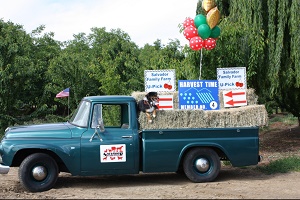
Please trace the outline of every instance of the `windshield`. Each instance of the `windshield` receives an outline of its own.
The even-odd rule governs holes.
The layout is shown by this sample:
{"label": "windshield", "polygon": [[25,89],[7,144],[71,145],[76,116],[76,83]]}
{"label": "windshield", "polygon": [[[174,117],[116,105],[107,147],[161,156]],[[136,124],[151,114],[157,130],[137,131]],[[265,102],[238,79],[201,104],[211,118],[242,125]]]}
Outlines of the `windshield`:
{"label": "windshield", "polygon": [[69,122],[73,124],[74,125],[82,127],[87,127],[91,103],[86,101],[81,101],[73,116],[71,118]]}

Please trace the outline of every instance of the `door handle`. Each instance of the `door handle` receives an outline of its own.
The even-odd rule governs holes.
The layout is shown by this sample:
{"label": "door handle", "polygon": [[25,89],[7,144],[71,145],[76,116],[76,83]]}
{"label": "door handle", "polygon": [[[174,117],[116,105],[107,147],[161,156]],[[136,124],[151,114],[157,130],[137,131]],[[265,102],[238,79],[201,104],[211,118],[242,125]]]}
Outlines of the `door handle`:
{"label": "door handle", "polygon": [[132,136],[122,136],[122,138],[132,138]]}

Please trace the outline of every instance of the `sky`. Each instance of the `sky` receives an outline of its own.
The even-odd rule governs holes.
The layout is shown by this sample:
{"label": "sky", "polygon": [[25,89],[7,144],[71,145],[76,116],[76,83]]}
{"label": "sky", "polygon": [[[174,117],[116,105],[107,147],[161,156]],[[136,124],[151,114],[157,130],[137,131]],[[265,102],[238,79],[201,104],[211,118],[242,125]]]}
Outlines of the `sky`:
{"label": "sky", "polygon": [[196,9],[198,0],[0,0],[0,18],[5,22],[11,21],[15,24],[22,25],[28,34],[41,25],[45,25],[45,29],[44,33],[54,32],[54,39],[61,41],[65,41],[74,39],[73,34],[86,33],[87,35],[91,33],[91,28],[96,27],[100,28],[105,27],[107,32],[113,29],[119,28],[130,36],[131,40],[141,48],[147,43],[151,45],[159,38],[164,45],[177,38],[182,46],[188,44],[188,40],[184,37],[183,33],[180,33],[178,25],[183,23],[187,17],[194,18],[196,15]]}

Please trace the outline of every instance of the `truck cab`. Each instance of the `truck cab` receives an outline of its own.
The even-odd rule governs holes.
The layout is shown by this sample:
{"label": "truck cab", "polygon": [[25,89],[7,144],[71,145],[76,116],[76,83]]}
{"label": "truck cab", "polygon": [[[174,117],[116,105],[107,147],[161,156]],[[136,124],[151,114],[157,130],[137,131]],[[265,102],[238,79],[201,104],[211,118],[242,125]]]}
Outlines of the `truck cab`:
{"label": "truck cab", "polygon": [[[139,142],[136,106],[136,102],[134,98],[130,97],[115,97],[109,96],[108,98],[102,97],[100,102],[98,98],[89,97],[82,100],[78,109],[70,121],[71,125],[86,127],[86,130],[80,136],[80,150],[81,164],[80,175],[115,174],[127,174],[138,173],[139,169]],[[82,121],[87,124],[81,124]]]}

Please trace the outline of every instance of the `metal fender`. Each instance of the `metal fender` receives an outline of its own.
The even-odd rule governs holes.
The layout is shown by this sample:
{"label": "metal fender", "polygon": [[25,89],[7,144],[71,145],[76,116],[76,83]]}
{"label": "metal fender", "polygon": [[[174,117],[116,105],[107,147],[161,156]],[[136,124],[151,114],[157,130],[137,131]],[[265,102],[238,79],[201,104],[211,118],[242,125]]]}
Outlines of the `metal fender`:
{"label": "metal fender", "polygon": [[177,162],[177,166],[178,168],[186,152],[193,148],[198,147],[210,147],[214,149],[218,149],[223,152],[226,156],[229,155],[225,148],[222,148],[224,147],[216,143],[210,143],[204,142],[206,143],[197,142],[196,143],[192,143],[188,144],[182,148],[181,153],[180,151],[179,157]]}
{"label": "metal fender", "polygon": [[75,175],[80,173],[80,164],[79,166],[80,158],[80,148],[79,144],[75,145],[53,145],[49,143],[49,140],[47,144],[22,144],[10,146],[10,148],[7,153],[10,157],[8,157],[5,163],[8,165],[12,165],[13,161],[13,160],[17,158],[15,157],[20,155],[25,151],[29,153],[27,154],[31,154],[31,152],[37,153],[38,152],[43,152],[47,151],[50,152],[55,155],[62,160],[62,161],[66,166],[70,172],[71,174]]}

